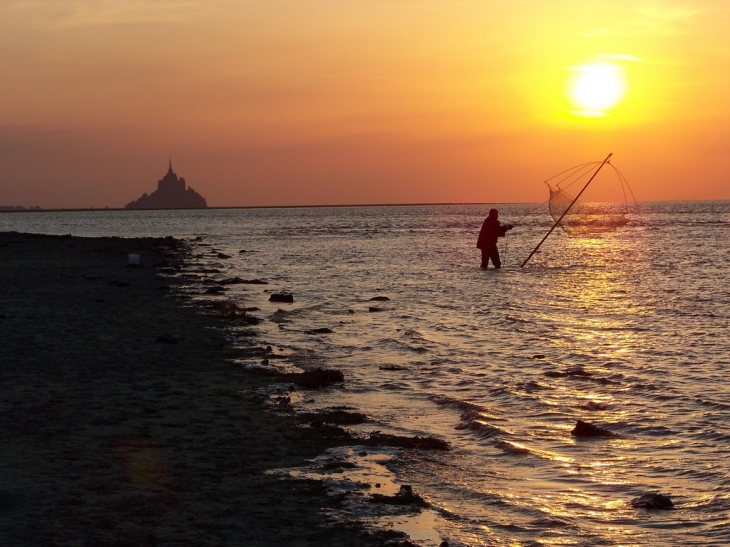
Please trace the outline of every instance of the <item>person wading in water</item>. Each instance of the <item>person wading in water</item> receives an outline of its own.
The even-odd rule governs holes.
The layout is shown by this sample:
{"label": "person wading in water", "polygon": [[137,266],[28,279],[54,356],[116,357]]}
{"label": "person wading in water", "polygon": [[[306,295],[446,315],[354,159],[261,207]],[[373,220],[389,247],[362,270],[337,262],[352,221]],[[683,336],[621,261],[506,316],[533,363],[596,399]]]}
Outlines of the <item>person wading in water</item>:
{"label": "person wading in water", "polygon": [[498,219],[498,210],[493,208],[489,212],[488,216],[484,221],[480,231],[477,243],[477,248],[481,249],[481,268],[487,269],[490,258],[495,268],[501,268],[501,262],[497,245],[498,238],[506,236],[506,232],[512,229],[514,225],[502,225]]}

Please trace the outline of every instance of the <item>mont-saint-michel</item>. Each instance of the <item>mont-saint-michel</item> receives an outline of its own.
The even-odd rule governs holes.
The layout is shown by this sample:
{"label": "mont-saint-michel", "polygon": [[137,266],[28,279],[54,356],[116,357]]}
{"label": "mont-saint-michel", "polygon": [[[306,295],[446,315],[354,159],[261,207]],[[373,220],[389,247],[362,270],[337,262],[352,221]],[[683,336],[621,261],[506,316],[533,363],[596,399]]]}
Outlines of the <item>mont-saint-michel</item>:
{"label": "mont-saint-michel", "polygon": [[199,208],[207,208],[207,200],[190,187],[186,187],[185,179],[177,176],[172,167],[171,160],[170,161],[168,170],[163,178],[158,181],[158,189],[150,194],[145,193],[138,199],[129,203],[124,207],[127,209],[176,209]]}

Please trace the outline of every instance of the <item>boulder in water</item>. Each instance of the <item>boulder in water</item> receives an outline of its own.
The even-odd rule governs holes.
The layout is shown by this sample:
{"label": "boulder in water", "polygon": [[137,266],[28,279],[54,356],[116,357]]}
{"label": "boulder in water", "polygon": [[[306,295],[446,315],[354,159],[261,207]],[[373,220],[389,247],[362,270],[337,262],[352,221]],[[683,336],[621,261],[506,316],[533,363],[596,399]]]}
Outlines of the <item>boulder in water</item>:
{"label": "boulder in water", "polygon": [[575,427],[571,432],[571,435],[578,437],[614,437],[618,435],[604,428],[585,422],[578,420]]}
{"label": "boulder in water", "polygon": [[414,504],[421,507],[428,507],[429,505],[421,496],[413,492],[411,485],[402,485],[398,493],[392,496],[381,494],[371,494],[370,502],[394,505],[412,505]]}
{"label": "boulder in water", "polygon": [[661,494],[653,493],[648,493],[631,500],[631,505],[636,508],[656,509],[663,510],[669,510],[674,508],[674,504],[670,498]]}

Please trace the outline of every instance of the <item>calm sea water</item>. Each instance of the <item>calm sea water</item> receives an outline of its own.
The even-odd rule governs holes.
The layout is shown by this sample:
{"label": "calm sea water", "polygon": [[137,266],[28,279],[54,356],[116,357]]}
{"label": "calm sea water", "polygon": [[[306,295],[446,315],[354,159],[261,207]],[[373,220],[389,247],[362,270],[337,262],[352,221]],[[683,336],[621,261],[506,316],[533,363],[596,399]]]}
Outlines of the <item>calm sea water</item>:
{"label": "calm sea water", "polygon": [[[343,388],[289,395],[299,412],[342,405],[369,414],[372,422],[352,429],[440,437],[452,444],[453,451],[413,453],[352,447],[326,454],[305,469],[287,471],[288,475],[324,477],[334,490],[348,491],[344,511],[331,513],[332,520],[357,518],[407,531],[421,546],[437,546],[444,538],[452,546],[523,545],[730,545],[730,393],[726,374],[730,368],[730,202],[663,202],[642,204],[629,225],[610,232],[569,235],[556,230],[524,269],[519,266],[552,225],[545,208],[532,205],[499,205],[501,220],[518,225],[500,244],[504,269],[481,271],[475,240],[488,206],[469,205],[168,211],[50,212],[0,215],[0,230],[122,236],[201,236],[197,262],[222,271],[209,277],[260,278],[269,285],[232,285],[225,298],[260,309],[257,343],[273,346],[280,366],[324,366],[343,370],[347,380]],[[369,492],[394,493],[400,484],[409,484],[432,505],[419,514],[367,503]],[[676,503],[673,511],[632,508],[631,499],[646,493],[663,493]],[[619,434],[612,438],[577,439],[570,433],[579,418]],[[269,292],[292,292],[294,304],[269,303]],[[344,458],[356,466],[337,469],[321,463]],[[241,367],[260,366],[260,361],[241,359]],[[309,330],[327,327],[331,334],[307,334]],[[375,296],[387,296],[389,301],[373,302]],[[192,282],[189,291],[200,292],[200,286]]]}

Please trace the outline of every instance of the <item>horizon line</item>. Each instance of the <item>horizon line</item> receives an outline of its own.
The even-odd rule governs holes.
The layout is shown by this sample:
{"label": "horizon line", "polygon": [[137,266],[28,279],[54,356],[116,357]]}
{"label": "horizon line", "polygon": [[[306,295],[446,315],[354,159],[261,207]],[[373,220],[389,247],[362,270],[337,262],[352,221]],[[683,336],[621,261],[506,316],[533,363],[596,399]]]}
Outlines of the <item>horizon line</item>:
{"label": "horizon line", "polygon": [[[51,212],[106,211],[176,211],[195,210],[200,211],[204,210],[239,209],[265,209],[316,208],[377,207],[437,206],[458,205],[534,205],[539,203],[535,201],[527,201],[525,202],[429,202],[407,203],[377,203],[343,204],[295,205],[243,205],[221,206],[210,206],[203,208],[160,208],[138,209],[128,209],[124,207],[93,207],[51,208],[47,209],[41,208],[6,209],[0,208],[0,213],[28,213]],[[717,202],[730,201],[730,198],[721,198],[719,199],[684,199],[662,200],[637,200],[636,203],[689,202]]]}

